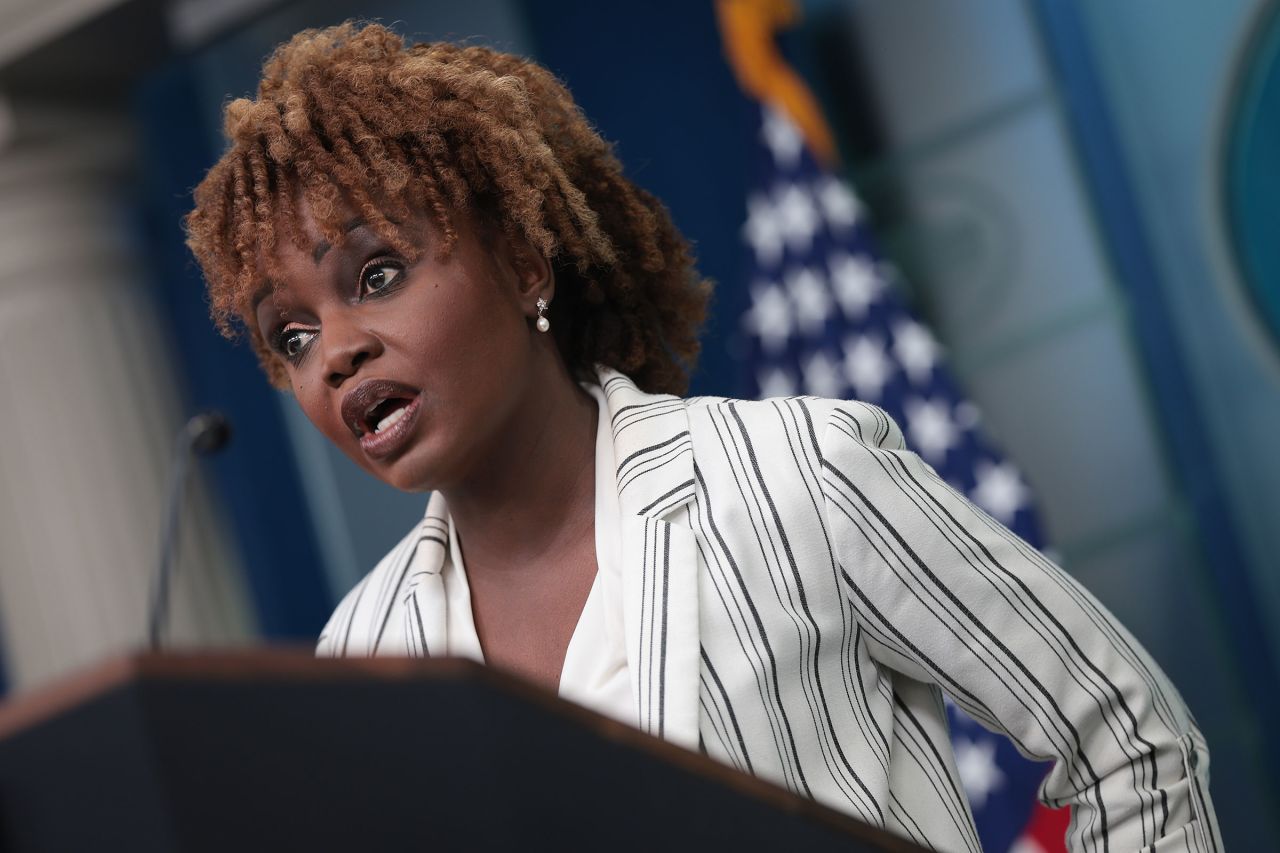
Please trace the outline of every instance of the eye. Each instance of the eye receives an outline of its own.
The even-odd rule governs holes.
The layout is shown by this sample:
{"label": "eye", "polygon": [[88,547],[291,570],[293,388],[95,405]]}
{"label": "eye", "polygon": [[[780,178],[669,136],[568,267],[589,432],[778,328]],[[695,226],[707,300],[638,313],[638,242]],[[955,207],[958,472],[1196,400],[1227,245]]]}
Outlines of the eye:
{"label": "eye", "polygon": [[360,297],[384,291],[400,280],[404,273],[404,266],[400,262],[387,259],[377,259],[365,265],[360,274]]}
{"label": "eye", "polygon": [[276,339],[276,350],[282,354],[285,358],[292,362],[296,361],[302,354],[310,342],[315,336],[315,332],[297,327],[287,327],[279,333]]}

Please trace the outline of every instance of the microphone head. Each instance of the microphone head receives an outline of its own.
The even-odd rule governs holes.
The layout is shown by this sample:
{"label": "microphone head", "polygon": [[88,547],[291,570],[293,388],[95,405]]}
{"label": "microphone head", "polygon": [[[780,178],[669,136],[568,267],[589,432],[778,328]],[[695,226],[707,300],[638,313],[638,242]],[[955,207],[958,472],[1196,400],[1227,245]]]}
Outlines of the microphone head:
{"label": "microphone head", "polygon": [[196,415],[189,420],[185,429],[192,452],[197,455],[208,455],[218,452],[227,444],[231,436],[231,426],[226,417],[220,412],[211,410]]}

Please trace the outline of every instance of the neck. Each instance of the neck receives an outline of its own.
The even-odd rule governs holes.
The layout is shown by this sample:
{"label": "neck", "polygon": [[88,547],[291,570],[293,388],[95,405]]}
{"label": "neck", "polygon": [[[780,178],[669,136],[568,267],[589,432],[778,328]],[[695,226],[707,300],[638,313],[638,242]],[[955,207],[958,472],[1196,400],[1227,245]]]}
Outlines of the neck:
{"label": "neck", "polygon": [[476,571],[518,572],[529,566],[546,565],[545,557],[559,553],[594,532],[595,446],[598,412],[595,401],[582,390],[557,358],[544,369],[533,372],[536,378],[525,400],[485,458],[483,466],[462,483],[443,492],[455,527],[464,546],[469,575]]}

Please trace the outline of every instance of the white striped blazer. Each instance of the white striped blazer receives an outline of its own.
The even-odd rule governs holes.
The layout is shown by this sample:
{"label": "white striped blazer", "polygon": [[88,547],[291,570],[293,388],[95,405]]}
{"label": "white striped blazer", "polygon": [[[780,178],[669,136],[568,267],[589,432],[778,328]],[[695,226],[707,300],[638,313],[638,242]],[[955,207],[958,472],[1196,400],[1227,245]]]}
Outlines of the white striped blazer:
{"label": "white striped blazer", "polygon": [[[1201,734],[1174,687],[1134,639],[1084,588],[946,485],[904,443],[897,425],[873,405],[802,397],[755,402],[645,394],[620,373],[600,369],[610,408],[622,520],[624,621],[633,691],[642,728],[938,850],[977,851],[980,847],[952,758],[941,690],[982,723],[1005,733],[1025,754],[1057,762],[1041,791],[1049,805],[1074,807],[1068,845],[1079,852],[1222,849],[1207,783],[1208,755]],[[447,507],[437,493],[422,521],[342,600],[320,638],[318,655],[428,655],[444,647],[443,594],[428,594],[446,558]]]}

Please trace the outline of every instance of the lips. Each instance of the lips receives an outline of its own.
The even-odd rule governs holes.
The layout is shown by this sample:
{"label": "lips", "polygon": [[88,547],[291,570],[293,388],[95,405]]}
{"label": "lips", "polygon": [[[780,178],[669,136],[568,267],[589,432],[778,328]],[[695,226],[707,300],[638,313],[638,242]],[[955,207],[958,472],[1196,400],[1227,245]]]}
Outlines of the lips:
{"label": "lips", "polygon": [[395,456],[410,443],[421,406],[421,398],[417,396],[407,401],[398,397],[391,414],[384,416],[378,425],[378,431],[366,433],[359,438],[360,445],[366,456],[372,459],[385,459]]}
{"label": "lips", "polygon": [[341,406],[342,419],[367,453],[379,456],[389,454],[408,433],[420,407],[419,390],[410,386],[386,379],[374,379],[364,381],[344,397]]}

